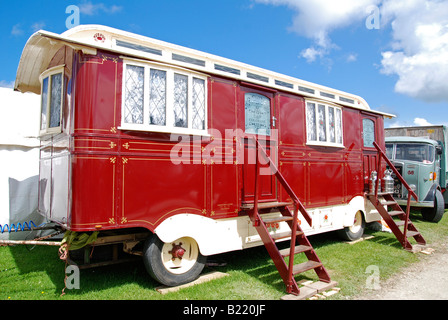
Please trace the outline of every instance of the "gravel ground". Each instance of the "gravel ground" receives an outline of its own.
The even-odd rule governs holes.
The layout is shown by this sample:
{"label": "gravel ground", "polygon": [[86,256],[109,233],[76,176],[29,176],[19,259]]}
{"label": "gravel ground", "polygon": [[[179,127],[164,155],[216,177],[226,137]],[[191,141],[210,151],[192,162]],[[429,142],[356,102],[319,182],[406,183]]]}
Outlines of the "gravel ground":
{"label": "gravel ground", "polygon": [[[431,254],[426,256],[419,262],[404,269],[392,277],[386,280],[380,282],[381,289],[378,290],[368,289],[362,295],[354,297],[354,299],[363,300],[448,300],[448,244],[430,245],[436,250]],[[422,256],[423,253],[416,253]]]}

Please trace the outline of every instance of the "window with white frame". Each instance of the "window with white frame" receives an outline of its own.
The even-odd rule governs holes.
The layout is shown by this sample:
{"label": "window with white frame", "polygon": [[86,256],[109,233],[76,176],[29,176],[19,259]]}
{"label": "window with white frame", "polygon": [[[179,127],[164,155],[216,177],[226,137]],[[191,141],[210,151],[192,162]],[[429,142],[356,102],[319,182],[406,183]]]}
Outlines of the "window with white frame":
{"label": "window with white frame", "polygon": [[58,66],[45,71],[40,77],[41,85],[41,109],[40,134],[57,133],[61,131],[62,108],[64,88],[64,66]]}
{"label": "window with white frame", "polygon": [[148,64],[135,61],[129,61],[124,64],[123,74],[122,129],[191,134],[207,135],[206,82],[207,78],[202,75],[189,71],[156,64]]}
{"label": "window with white frame", "polygon": [[307,144],[321,145],[328,146],[343,147],[342,112],[341,108],[319,102],[307,101],[306,106],[306,118],[307,140]]}

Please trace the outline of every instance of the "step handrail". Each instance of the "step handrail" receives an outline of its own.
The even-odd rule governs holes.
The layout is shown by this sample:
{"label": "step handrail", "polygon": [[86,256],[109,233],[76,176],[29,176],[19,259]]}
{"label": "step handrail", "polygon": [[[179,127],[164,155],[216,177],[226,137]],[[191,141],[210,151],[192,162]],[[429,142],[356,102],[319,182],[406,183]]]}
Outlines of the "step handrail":
{"label": "step handrail", "polygon": [[[260,143],[256,137],[252,137],[256,145],[257,158],[256,163],[258,166],[258,155],[261,154],[269,166],[272,172],[276,177],[282,186],[290,197],[294,204],[301,213],[309,225],[312,226],[312,219],[299,199],[287,182],[283,175],[280,172],[277,167],[269,156],[264,148]],[[259,170],[257,169],[256,175],[256,179],[258,180]],[[259,204],[254,203],[254,207]],[[298,217],[294,217],[296,222]]]}
{"label": "step handrail", "polygon": [[[418,197],[405,180],[393,164],[388,158],[386,154],[384,152],[376,142],[373,142],[374,147],[376,148],[380,156],[383,158],[395,174],[402,184],[408,191],[408,198],[410,198],[409,194],[410,195],[418,202]],[[377,181],[379,181],[380,177],[379,173],[380,167],[379,165],[378,167],[378,177]],[[379,162],[380,164],[380,159]]]}
{"label": "step handrail", "polygon": [[375,198],[378,199],[378,185],[380,178],[381,162],[381,158],[383,158],[395,174],[402,184],[408,191],[408,196],[406,209],[403,236],[406,240],[410,211],[410,207],[411,195],[418,203],[418,197],[405,180],[393,164],[388,158],[387,156],[377,143],[374,140],[373,145],[377,150],[379,155],[378,160],[378,169],[377,167],[378,174],[375,189]]}

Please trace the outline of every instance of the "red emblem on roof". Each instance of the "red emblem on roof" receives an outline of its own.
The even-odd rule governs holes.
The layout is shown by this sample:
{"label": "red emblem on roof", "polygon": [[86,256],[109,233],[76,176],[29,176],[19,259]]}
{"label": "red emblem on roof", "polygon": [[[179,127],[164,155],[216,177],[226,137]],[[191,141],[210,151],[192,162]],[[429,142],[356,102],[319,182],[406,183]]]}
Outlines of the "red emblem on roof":
{"label": "red emblem on roof", "polygon": [[106,38],[103,34],[99,33],[96,33],[94,36],[95,41],[104,42],[105,42]]}

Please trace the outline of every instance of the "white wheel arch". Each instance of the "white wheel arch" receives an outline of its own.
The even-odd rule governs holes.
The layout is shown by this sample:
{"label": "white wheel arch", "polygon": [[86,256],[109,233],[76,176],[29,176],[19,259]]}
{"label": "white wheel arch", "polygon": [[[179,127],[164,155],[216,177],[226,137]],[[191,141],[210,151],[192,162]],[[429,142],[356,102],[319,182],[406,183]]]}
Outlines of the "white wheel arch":
{"label": "white wheel arch", "polygon": [[347,207],[345,211],[345,215],[343,223],[343,227],[349,227],[353,226],[355,219],[357,213],[361,211],[364,216],[366,219],[365,214],[366,210],[365,209],[365,201],[364,197],[360,196],[355,196],[350,202]]}
{"label": "white wheel arch", "polygon": [[[202,216],[193,214],[178,214],[163,221],[155,230],[158,237],[165,243],[171,243],[181,238],[188,237],[193,239],[197,242],[201,254],[205,256],[236,250],[241,250],[243,247],[243,240],[238,230],[244,228],[244,223],[238,219],[224,219],[216,220]],[[248,224],[245,224],[246,229]]]}
{"label": "white wheel arch", "polygon": [[361,196],[357,196],[352,199],[348,205],[344,219],[343,224],[344,227],[349,227],[353,225],[355,218],[356,214],[360,211],[363,215],[366,222],[367,223],[381,220],[381,217],[375,208],[370,202],[369,200]]}

